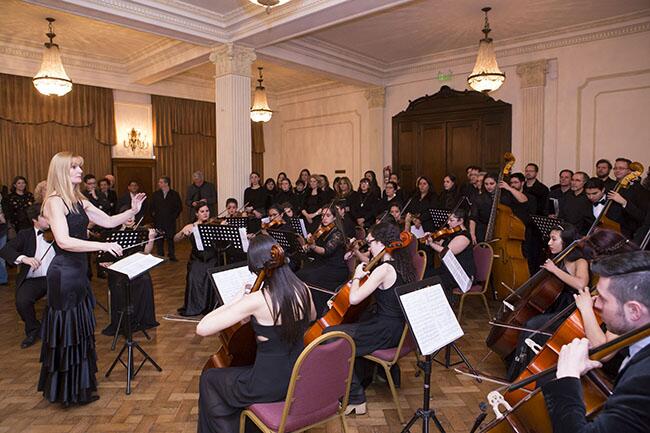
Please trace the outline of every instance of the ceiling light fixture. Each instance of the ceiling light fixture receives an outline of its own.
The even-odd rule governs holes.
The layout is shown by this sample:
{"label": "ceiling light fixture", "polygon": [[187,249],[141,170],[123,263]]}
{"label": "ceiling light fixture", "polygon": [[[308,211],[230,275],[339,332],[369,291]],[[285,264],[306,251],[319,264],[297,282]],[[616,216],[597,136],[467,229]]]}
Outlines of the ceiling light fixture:
{"label": "ceiling light fixture", "polygon": [[248,0],[252,3],[258,6],[261,6],[266,8],[267,13],[270,13],[271,8],[274,7],[287,3],[292,0]]}
{"label": "ceiling light fixture", "polygon": [[43,52],[42,62],[39,70],[33,78],[33,83],[36,89],[41,93],[45,95],[50,95],[63,96],[72,90],[72,82],[63,67],[59,46],[52,41],[56,35],[53,30],[53,23],[55,19],[47,17],[46,20],[49,24],[49,30],[46,34],[50,41],[44,44],[45,48]]}
{"label": "ceiling light fixture", "polygon": [[262,73],[263,69],[262,67],[258,67],[259,73],[258,84],[256,87],[254,92],[253,105],[250,111],[251,120],[257,122],[268,122],[271,118],[273,113],[268,104],[265,87],[262,85],[263,81]]}
{"label": "ceiling light fixture", "polygon": [[481,10],[485,13],[485,23],[482,31],[485,36],[479,43],[479,48],[475,65],[473,71],[467,80],[470,87],[474,90],[487,93],[496,90],[501,87],[505,79],[505,74],[500,70],[498,66],[492,38],[488,36],[491,31],[488,20],[488,13],[492,7],[485,7]]}

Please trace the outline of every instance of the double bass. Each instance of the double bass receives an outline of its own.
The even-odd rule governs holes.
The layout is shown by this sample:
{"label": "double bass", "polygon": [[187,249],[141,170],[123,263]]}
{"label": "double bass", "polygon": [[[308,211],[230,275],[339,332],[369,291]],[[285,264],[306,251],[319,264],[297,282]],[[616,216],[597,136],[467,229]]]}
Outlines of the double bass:
{"label": "double bass", "polygon": [[513,287],[519,287],[529,276],[528,265],[522,251],[522,245],[525,238],[525,225],[512,211],[509,207],[500,203],[501,189],[498,185],[508,176],[515,162],[515,158],[510,152],[506,152],[503,156],[505,163],[503,170],[499,173],[496,190],[494,196],[489,221],[486,232],[485,242],[490,243],[494,252],[494,259],[492,272],[493,286],[500,298],[504,298],[510,293],[502,286]]}
{"label": "double bass", "polygon": [[[210,356],[204,366],[203,371],[212,368],[221,368],[252,365],[255,361],[257,345],[254,331],[250,321],[241,321],[225,329],[219,333],[219,338],[221,345],[217,352]],[[271,257],[260,271],[253,285],[250,290],[251,293],[255,292],[261,288],[267,275],[274,269],[285,264],[284,252],[278,244],[272,246],[271,251]]]}

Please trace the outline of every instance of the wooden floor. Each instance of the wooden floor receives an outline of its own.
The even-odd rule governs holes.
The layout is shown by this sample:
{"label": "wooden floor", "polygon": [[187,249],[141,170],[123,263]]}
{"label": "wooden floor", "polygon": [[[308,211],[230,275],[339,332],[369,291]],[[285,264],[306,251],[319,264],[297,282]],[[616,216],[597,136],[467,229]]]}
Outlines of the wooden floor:
{"label": "wooden floor", "polygon": [[[126,371],[119,365],[108,379],[104,374],[117,353],[110,351],[111,339],[99,333],[108,322],[108,314],[96,307],[97,328],[96,333],[99,372],[98,376],[100,400],[87,406],[64,409],[61,405],[48,403],[36,390],[40,365],[38,361],[40,342],[25,350],[19,348],[23,337],[23,325],[15,311],[13,283],[0,289],[0,433],[39,432],[47,433],[118,432],[196,432],[198,383],[202,366],[207,357],[215,348],[215,339],[195,336],[193,324],[161,320],[164,314],[173,313],[182,304],[185,278],[185,261],[175,263],[168,262],[153,271],[157,317],[162,325],[150,333],[153,340],[147,341],[141,333],[135,336],[142,346],[164,369],[160,373],[147,364],[136,377],[130,397],[124,394]],[[479,412],[478,406],[496,386],[485,382],[480,384],[469,378],[459,375],[436,364],[432,376],[431,403],[446,432],[468,432]],[[480,365],[486,351],[484,340],[489,328],[485,312],[478,300],[470,300],[467,305],[462,324],[466,334],[457,344],[477,369],[503,376],[504,370],[499,360],[493,355]],[[347,418],[352,433],[381,433],[402,431],[387,384],[378,381],[367,389],[368,415]],[[422,403],[422,377],[415,377],[414,355],[400,361],[402,372],[402,388],[398,390],[405,416],[409,417]],[[94,278],[92,284],[99,302],[106,303],[106,281]],[[332,422],[327,427],[313,430],[318,433],[337,433],[341,431],[340,424]],[[187,257],[188,249],[184,244],[179,250],[179,257]],[[37,310],[39,318],[45,302],[40,300]],[[419,423],[411,432],[421,432]]]}

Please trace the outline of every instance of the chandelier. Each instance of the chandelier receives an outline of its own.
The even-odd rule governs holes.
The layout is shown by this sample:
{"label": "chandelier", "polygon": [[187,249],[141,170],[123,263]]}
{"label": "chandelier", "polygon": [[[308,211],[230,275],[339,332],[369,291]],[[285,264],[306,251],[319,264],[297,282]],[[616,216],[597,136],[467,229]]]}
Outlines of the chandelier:
{"label": "chandelier", "polygon": [[480,40],[478,54],[474,68],[467,80],[470,87],[476,91],[485,92],[489,92],[497,90],[502,85],[505,80],[505,74],[499,69],[493,44],[493,40],[488,35],[491,30],[489,26],[488,17],[488,12],[492,9],[489,7],[485,7],[481,10],[485,13],[485,22],[483,30],[484,38]]}
{"label": "chandelier", "polygon": [[50,95],[63,96],[72,90],[72,82],[64,70],[58,45],[52,42],[55,36],[52,23],[56,20],[52,18],[46,18],[49,24],[49,30],[46,34],[49,39],[45,44],[41,65],[39,70],[33,78],[33,83],[35,87],[41,94]]}
{"label": "chandelier", "polygon": [[255,89],[252,108],[250,114],[251,120],[257,122],[268,122],[271,118],[273,113],[268,104],[265,87],[262,85],[263,79],[262,72],[263,68],[258,66],[259,73],[258,84]]}
{"label": "chandelier", "polygon": [[292,0],[248,0],[252,3],[258,6],[261,6],[266,8],[267,13],[270,13],[270,9],[273,7],[281,5],[287,3]]}
{"label": "chandelier", "polygon": [[130,148],[134,154],[137,149],[143,150],[148,148],[148,143],[146,140],[146,136],[142,139],[141,133],[134,128],[133,127],[127,135],[127,139],[123,141],[124,148]]}

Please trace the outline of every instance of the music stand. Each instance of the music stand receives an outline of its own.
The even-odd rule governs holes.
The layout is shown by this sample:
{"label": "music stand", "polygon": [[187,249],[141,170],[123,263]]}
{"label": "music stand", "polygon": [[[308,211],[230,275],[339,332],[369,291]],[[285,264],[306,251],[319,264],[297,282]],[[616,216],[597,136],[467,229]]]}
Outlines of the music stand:
{"label": "music stand", "polygon": [[304,219],[297,217],[292,217],[290,218],[289,219],[289,223],[294,231],[298,234],[302,235],[305,239],[308,235],[305,224]]}
{"label": "music stand", "polygon": [[431,216],[434,226],[439,227],[444,226],[447,222],[451,211],[445,209],[433,208],[428,209]]}
{"label": "music stand", "polygon": [[273,237],[289,256],[293,256],[293,255],[298,253],[302,253],[302,248],[300,243],[298,239],[298,235],[292,232],[281,230],[268,229],[267,231],[270,236]]}
{"label": "music stand", "polygon": [[247,228],[248,222],[248,218],[246,217],[228,217],[227,219],[226,217],[227,225],[232,226],[239,228]]}
{"label": "music stand", "polygon": [[198,232],[198,236],[194,236],[198,251],[202,251],[206,248],[215,247],[219,247],[218,242],[227,242],[226,248],[231,247],[242,252],[247,252],[248,246],[248,240],[246,236],[246,228],[229,225],[198,224],[195,228],[195,232]]}
{"label": "music stand", "polygon": [[550,237],[550,232],[552,228],[556,226],[565,224],[563,221],[556,218],[552,218],[543,216],[535,215],[530,215],[533,222],[535,226],[541,234],[544,240],[548,240]]}
{"label": "music stand", "polygon": [[[124,289],[126,309],[125,314],[125,341],[122,348],[106,373],[104,377],[109,377],[112,371],[119,361],[127,370],[127,377],[126,394],[130,396],[131,390],[131,381],[137,374],[148,360],[159,372],[163,370],[148,353],[140,346],[138,342],[133,340],[131,325],[131,315],[133,311],[133,307],[131,303],[131,281],[153,268],[164,262],[164,258],[139,253],[135,253],[117,262],[107,268],[107,272],[115,274],[118,280],[118,284],[122,284]],[[133,348],[138,350],[144,357],[138,368],[134,370]],[[126,349],[127,353],[127,359],[126,363],[122,360],[122,356]]]}

